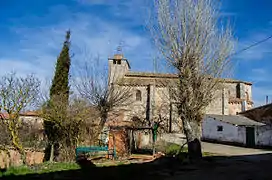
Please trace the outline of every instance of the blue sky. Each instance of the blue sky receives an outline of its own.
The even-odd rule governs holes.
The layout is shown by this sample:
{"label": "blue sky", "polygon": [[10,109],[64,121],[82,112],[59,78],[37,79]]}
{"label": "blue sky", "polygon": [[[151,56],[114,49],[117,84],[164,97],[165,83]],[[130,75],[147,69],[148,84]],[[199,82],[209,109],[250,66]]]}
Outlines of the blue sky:
{"label": "blue sky", "polygon": [[[64,38],[65,32],[69,27],[72,32],[72,51],[75,55],[73,59],[73,64],[77,64],[82,60],[99,55],[101,60],[107,63],[107,58],[113,55],[119,43],[123,41],[123,52],[130,62],[133,70],[138,71],[152,71],[152,63],[151,59],[154,58],[154,49],[150,41],[149,36],[144,27],[146,23],[145,19],[147,16],[147,8],[144,4],[145,0],[23,0],[0,0],[0,76],[13,70],[21,75],[34,73],[43,80],[49,81],[53,74],[56,58],[61,48]],[[238,40],[237,50],[243,48],[272,34],[272,0],[222,0],[222,15],[231,20],[234,27],[235,36]],[[269,95],[272,101],[272,81],[270,68],[272,67],[272,39],[262,44],[232,58],[236,62],[234,78],[249,81],[254,83],[253,90],[253,98],[256,106],[265,103],[265,95]]]}

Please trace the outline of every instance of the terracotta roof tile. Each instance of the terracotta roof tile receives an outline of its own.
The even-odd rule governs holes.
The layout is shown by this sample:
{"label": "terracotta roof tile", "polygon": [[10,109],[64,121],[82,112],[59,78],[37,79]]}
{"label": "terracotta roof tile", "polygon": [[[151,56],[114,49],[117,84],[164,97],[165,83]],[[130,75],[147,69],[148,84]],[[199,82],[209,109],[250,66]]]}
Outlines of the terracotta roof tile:
{"label": "terracotta roof tile", "polygon": [[4,119],[8,119],[9,118],[9,114],[7,113],[0,113],[0,117]]}
{"label": "terracotta roof tile", "polygon": [[22,116],[39,116],[39,111],[26,111],[28,112],[23,112],[19,114]]}

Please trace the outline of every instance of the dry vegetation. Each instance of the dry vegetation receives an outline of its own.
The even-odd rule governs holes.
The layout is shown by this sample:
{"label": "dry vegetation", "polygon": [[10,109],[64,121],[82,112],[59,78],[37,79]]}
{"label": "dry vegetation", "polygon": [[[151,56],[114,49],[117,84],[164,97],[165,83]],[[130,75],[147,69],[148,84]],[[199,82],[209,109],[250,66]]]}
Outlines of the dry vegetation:
{"label": "dry vegetation", "polygon": [[173,93],[173,100],[177,105],[179,115],[187,138],[190,156],[196,158],[201,157],[200,138],[200,126],[206,108],[213,99],[214,92],[220,87],[220,82],[219,78],[223,77],[229,69],[230,61],[229,56],[232,52],[233,48],[233,38],[231,30],[228,26],[222,26],[220,19],[219,8],[218,4],[211,0],[202,1],[184,0],[160,0],[154,1],[155,6],[150,27],[151,32],[158,49],[178,76],[178,82],[170,85]]}
{"label": "dry vegetation", "polygon": [[11,145],[21,154],[23,162],[26,163],[26,157],[24,147],[21,139],[20,132],[23,128],[22,127],[22,123],[20,117],[20,112],[26,107],[31,105],[36,102],[36,99],[38,95],[40,83],[38,79],[33,76],[21,77],[16,76],[16,74],[12,73],[2,77],[0,80],[0,122],[1,128],[3,128],[6,135],[3,137],[7,137],[3,141],[2,149],[6,149],[6,145]]}

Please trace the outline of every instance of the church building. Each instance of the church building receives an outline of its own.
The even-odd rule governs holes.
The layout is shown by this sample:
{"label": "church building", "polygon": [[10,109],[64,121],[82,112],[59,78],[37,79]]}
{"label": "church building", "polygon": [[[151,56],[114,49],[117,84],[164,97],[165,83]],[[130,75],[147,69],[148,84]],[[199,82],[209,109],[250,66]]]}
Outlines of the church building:
{"label": "church building", "polygon": [[[179,131],[180,126],[175,108],[171,103],[169,95],[168,83],[178,78],[177,75],[173,74],[154,73],[144,72],[135,72],[131,70],[131,67],[128,59],[126,59],[122,53],[116,53],[113,57],[108,59],[109,72],[108,77],[109,83],[125,87],[128,87],[132,94],[131,101],[133,102],[126,108],[130,110],[124,112],[122,121],[128,121],[157,118],[165,120],[164,124],[168,132]],[[217,92],[215,98],[211,104],[207,107],[206,114],[225,115],[235,115],[243,111],[249,110],[253,107],[252,94],[252,83],[239,80],[229,79],[225,79],[223,88]]]}

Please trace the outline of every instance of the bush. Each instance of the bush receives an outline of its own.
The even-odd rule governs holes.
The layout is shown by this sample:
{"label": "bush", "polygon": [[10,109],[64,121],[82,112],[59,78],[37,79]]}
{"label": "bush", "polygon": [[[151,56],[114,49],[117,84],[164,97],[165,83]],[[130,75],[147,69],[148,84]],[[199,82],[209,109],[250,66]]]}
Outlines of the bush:
{"label": "bush", "polygon": [[177,144],[171,144],[168,146],[167,147],[165,151],[165,154],[170,156],[177,155],[179,154],[181,150],[181,146]]}
{"label": "bush", "polygon": [[184,163],[188,162],[189,158],[188,155],[188,151],[187,147],[181,147],[180,145],[176,144],[171,144],[168,146],[167,147],[165,152],[166,156],[171,156],[176,158],[180,160]]}

